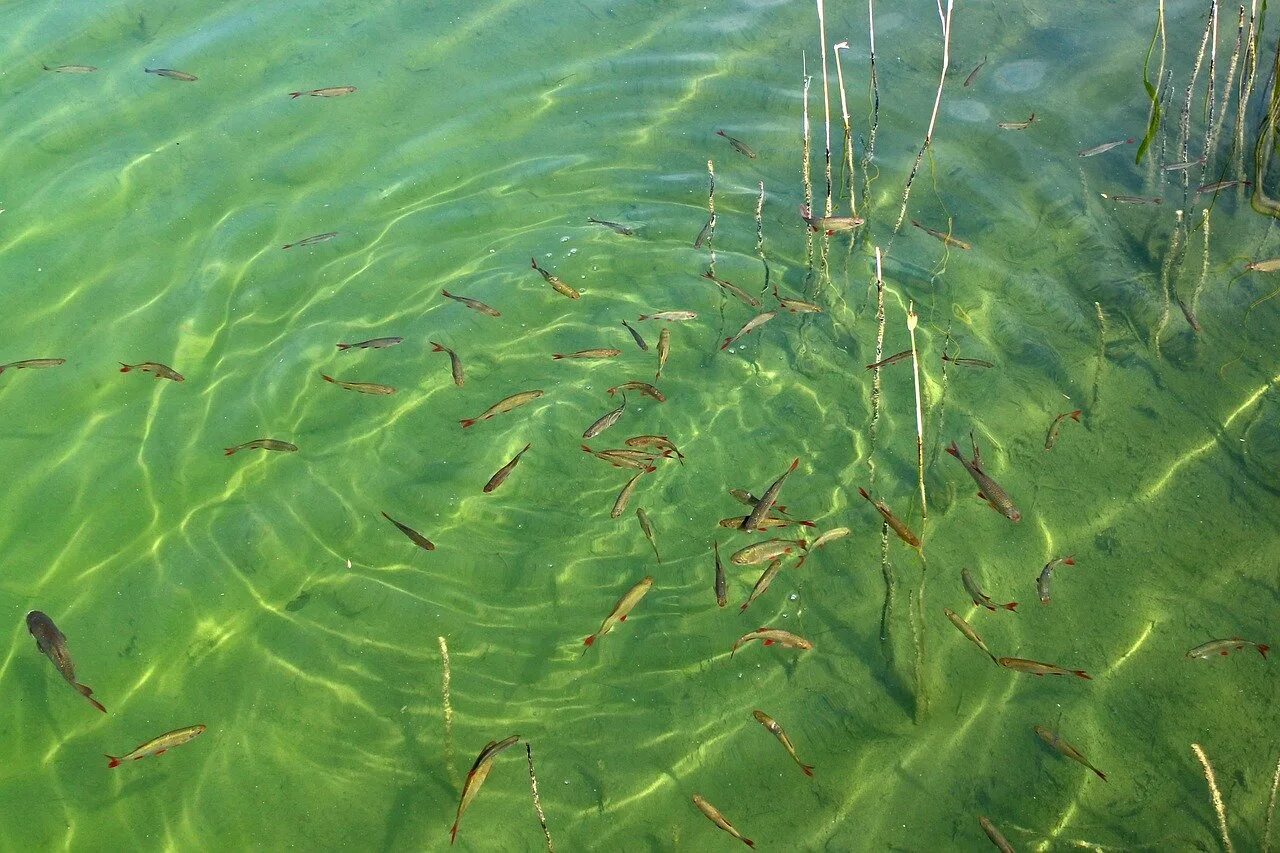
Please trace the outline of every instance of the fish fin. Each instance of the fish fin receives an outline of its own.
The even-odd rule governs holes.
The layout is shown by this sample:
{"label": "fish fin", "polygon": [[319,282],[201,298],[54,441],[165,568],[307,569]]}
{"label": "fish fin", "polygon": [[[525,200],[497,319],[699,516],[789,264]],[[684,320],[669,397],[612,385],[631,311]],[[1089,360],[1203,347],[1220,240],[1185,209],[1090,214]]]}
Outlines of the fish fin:
{"label": "fish fin", "polygon": [[724,342],[719,349],[723,350],[726,349],[732,341],[732,338],[725,338]]}
{"label": "fish fin", "polygon": [[1070,413],[1069,412],[1069,417],[1077,422],[1080,422],[1082,410],[1076,410]]}
{"label": "fish fin", "polygon": [[109,755],[105,755],[109,760],[108,768],[114,768],[120,765],[123,762],[120,758]]}
{"label": "fish fin", "polygon": [[764,639],[762,645],[766,646],[774,644],[775,641],[772,639]]}
{"label": "fish fin", "polygon": [[1071,670],[1072,674],[1076,675],[1076,676],[1086,680],[1092,680],[1092,677],[1086,672],[1082,670]]}
{"label": "fish fin", "polygon": [[811,528],[816,527],[816,524],[812,521],[805,520],[801,520],[796,523],[802,526],[809,527]]}
{"label": "fish fin", "polygon": [[957,445],[953,440],[949,447],[945,449],[946,452],[954,457],[963,461]]}
{"label": "fish fin", "polygon": [[451,839],[450,844],[453,845],[456,839],[456,835],[458,830],[458,824],[456,820],[451,829]]}
{"label": "fish fin", "polygon": [[1267,653],[1270,649],[1269,645],[1263,644],[1258,644],[1257,647],[1258,650],[1265,660]]}
{"label": "fish fin", "polygon": [[1018,606],[1018,602],[1010,602],[1006,604],[1000,605],[1000,607],[1007,610],[1011,612],[1016,612],[1016,607]]}
{"label": "fish fin", "polygon": [[1063,559],[1063,564],[1068,565],[1072,565],[1072,566],[1076,565],[1074,558],[1074,554]]}
{"label": "fish fin", "polygon": [[236,452],[236,448],[225,448],[224,456],[230,456]]}
{"label": "fish fin", "polygon": [[797,542],[798,547],[803,550],[808,550],[807,543],[805,539],[798,539]]}
{"label": "fish fin", "polygon": [[627,615],[623,615],[619,618],[619,622],[625,622],[627,618]]}
{"label": "fish fin", "polygon": [[589,636],[584,639],[584,645],[589,647],[593,645],[596,639],[596,635],[594,634]]}
{"label": "fish fin", "polygon": [[295,99],[299,97],[305,93],[299,91],[295,92],[288,93],[291,99]]}
{"label": "fish fin", "polygon": [[121,362],[121,367],[120,372],[125,373],[129,372],[133,369],[131,366]]}
{"label": "fish fin", "polygon": [[565,356],[561,354],[553,354],[553,360],[559,360],[564,358]]}
{"label": "fish fin", "polygon": [[106,708],[99,702],[93,698],[93,690],[86,685],[78,683],[77,682],[74,687],[98,710],[103,713],[107,713]]}
{"label": "fish fin", "polygon": [[1226,656],[1228,655],[1228,651],[1224,649],[1220,653],[1221,656]]}
{"label": "fish fin", "polygon": [[798,466],[799,461],[799,457],[793,459],[793,461],[789,467],[787,472],[788,474],[794,471]]}
{"label": "fish fin", "polygon": [[858,491],[861,496],[868,501],[872,501],[872,499],[868,492],[863,487],[859,487]]}
{"label": "fish fin", "polygon": [[339,351],[344,351],[350,348],[353,345],[348,344],[338,343],[336,346]]}
{"label": "fish fin", "polygon": [[801,764],[801,768],[806,776],[813,777],[813,766]]}
{"label": "fish fin", "polygon": [[651,473],[657,471],[656,466],[650,466],[644,469],[645,474],[646,473]]}
{"label": "fish fin", "polygon": [[433,352],[441,352],[445,351],[444,347],[438,343],[433,341],[429,341],[433,347]]}
{"label": "fish fin", "polygon": [[1108,781],[1106,775],[1101,771],[1096,768],[1091,768],[1096,775],[1104,781]]}
{"label": "fish fin", "polygon": [[531,258],[531,265],[533,269],[538,269],[538,266],[536,262],[536,258]]}
{"label": "fish fin", "polygon": [[154,753],[155,756],[159,756],[164,754],[169,750],[165,749],[161,749]]}
{"label": "fish fin", "polygon": [[742,837],[740,836],[741,840],[749,847],[754,849],[755,845],[754,841],[748,838]]}
{"label": "fish fin", "polygon": [[727,138],[727,137],[726,133],[722,130],[717,130],[716,135],[722,136]]}
{"label": "fish fin", "polygon": [[321,374],[323,379],[328,382],[336,384],[336,381],[331,377],[325,374]]}
{"label": "fish fin", "polygon": [[464,428],[468,428],[476,423],[476,419],[471,418],[460,420],[460,425]]}

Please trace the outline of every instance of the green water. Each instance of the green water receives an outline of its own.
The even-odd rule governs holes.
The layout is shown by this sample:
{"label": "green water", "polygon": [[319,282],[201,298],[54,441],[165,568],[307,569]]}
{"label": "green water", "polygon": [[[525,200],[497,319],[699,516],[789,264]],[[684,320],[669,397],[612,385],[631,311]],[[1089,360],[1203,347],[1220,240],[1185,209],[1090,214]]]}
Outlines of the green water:
{"label": "green water", "polygon": [[[974,244],[951,250],[908,224],[893,237],[905,179],[928,123],[942,53],[933,4],[876,10],[880,112],[870,192],[861,191],[869,117],[866,6],[831,3],[827,42],[843,40],[863,234],[811,240],[801,221],[801,50],[810,59],[815,191],[822,205],[822,93],[815,9],[802,3],[14,3],[3,10],[0,360],[65,357],[64,367],[0,373],[0,451],[6,463],[0,595],[13,631],[1,671],[0,801],[6,849],[445,849],[466,770],[485,743],[517,733],[533,746],[542,805],[556,849],[736,849],[689,801],[700,792],[762,850],[988,849],[976,817],[987,814],[1019,849],[1216,849],[1219,833],[1192,741],[1213,760],[1237,850],[1259,849],[1279,743],[1274,665],[1249,650],[1205,662],[1184,659],[1187,649],[1220,636],[1276,643],[1280,300],[1245,309],[1276,286],[1274,275],[1237,276],[1245,261],[1277,255],[1271,224],[1230,191],[1214,206],[1197,335],[1162,295],[1161,271],[1182,202],[1181,179],[1133,163],[1134,145],[1082,160],[1077,150],[1144,132],[1148,111],[1140,77],[1156,3],[960,4],[934,144],[914,184],[907,215]],[[750,539],[715,522],[745,510],[725,490],[761,490],[800,457],[781,499],[797,516],[853,532],[784,571],[745,616],[737,613],[762,567],[729,567],[729,608],[715,606],[711,541],[727,556]],[[885,592],[879,519],[855,490],[866,485],[920,530],[911,362],[886,367],[873,439],[870,364],[877,346],[872,246],[885,248],[885,356],[908,347],[905,306],[914,301],[925,415],[927,564],[894,538],[886,545],[895,590],[880,637]],[[645,476],[621,519],[608,513],[629,474],[581,453],[580,433],[618,402],[605,388],[655,376],[658,324],[636,316],[676,308],[699,312],[673,332],[660,403],[632,394],[621,422],[590,443],[604,449],[642,432],[668,434],[688,459]],[[543,850],[523,746],[504,752],[460,825],[459,850]],[[784,296],[820,303],[822,315],[780,315],[725,353],[717,347],[755,313],[702,279],[712,253],[690,247],[707,217],[707,159],[715,160],[715,273],[757,294],[765,287],[753,211],[764,181],[763,256]],[[1174,96],[1162,163],[1175,161],[1176,116],[1204,23],[1205,3],[1167,5]],[[95,713],[36,650],[22,618],[32,608],[51,615],[108,715]],[[971,432],[1024,517],[1016,526],[983,506],[968,475],[941,450]],[[965,615],[995,652],[1086,669],[1093,679],[1031,677],[995,667],[943,618],[944,606]],[[171,752],[108,771],[104,757],[195,722],[209,731]],[[630,618],[583,655],[582,641],[646,573],[655,585]],[[807,653],[733,641],[762,624],[798,632],[816,645]],[[1109,775],[1106,783],[1041,744],[1031,726],[1053,727]],[[1174,284],[1186,299],[1201,279],[1204,231],[1191,231]],[[464,431],[458,424],[507,395],[536,387],[545,397]],[[1020,600],[1017,614],[971,607],[959,577],[967,566],[997,601]],[[750,712],[776,717],[816,776],[808,780]],[[117,362],[162,361],[186,375],[182,385],[117,370]],[[350,393],[321,381],[320,373],[397,387],[389,398]],[[1036,600],[1035,579],[1045,561],[1069,553],[1046,607]],[[1237,15],[1223,8],[1216,69],[1222,91]],[[1210,179],[1231,176],[1234,98]],[[528,267],[531,255],[584,294],[567,301]],[[295,454],[222,450],[264,436],[296,443]],[[459,389],[429,339],[457,349],[468,375]],[[423,532],[438,548],[420,551],[380,516],[383,511]],[[533,447],[496,493],[481,486],[527,442]],[[338,354],[334,344],[394,335],[400,347]],[[619,347],[608,362],[552,361],[551,353]],[[452,723],[445,725],[440,637],[450,650]],[[1165,196],[1161,206],[1110,206],[1102,193]],[[441,297],[443,287],[501,310],[491,319]],[[1042,449],[1050,421],[1079,407],[1054,450]],[[288,99],[290,91],[357,85],[349,97]],[[632,515],[638,505],[654,520],[661,566]],[[632,238],[584,222],[588,215],[635,225]],[[759,152],[749,161],[713,133],[721,127]],[[41,63],[97,65],[89,75],[44,72]],[[944,368],[943,350],[997,365]],[[840,158],[839,93],[830,67],[833,133]],[[156,66],[195,73],[192,83],[142,73]],[[282,252],[281,245],[333,230],[335,239]],[[1204,127],[1198,94],[1190,140],[1196,157]],[[620,320],[640,327],[652,350],[638,351]],[[1035,112],[1027,131],[998,130]]]}

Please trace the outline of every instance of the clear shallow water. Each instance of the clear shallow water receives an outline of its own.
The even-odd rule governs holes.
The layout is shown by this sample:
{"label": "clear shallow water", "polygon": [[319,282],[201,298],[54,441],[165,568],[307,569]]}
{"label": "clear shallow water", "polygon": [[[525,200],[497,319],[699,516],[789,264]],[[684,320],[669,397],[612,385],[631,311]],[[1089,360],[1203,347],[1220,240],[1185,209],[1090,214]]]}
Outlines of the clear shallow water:
{"label": "clear shallow water", "polygon": [[[1245,309],[1273,286],[1264,275],[1235,278],[1246,259],[1276,255],[1268,222],[1230,194],[1218,198],[1196,336],[1174,306],[1159,348],[1160,274],[1181,189],[1132,164],[1132,146],[1082,161],[1077,150],[1142,132],[1147,113],[1139,77],[1155,11],[1121,4],[957,9],[949,76],[933,150],[914,186],[908,215],[973,243],[954,251],[909,226],[893,240],[886,266],[886,355],[908,346],[903,307],[915,301],[927,413],[927,566],[894,539],[887,550],[898,583],[883,642],[880,524],[855,490],[865,484],[918,527],[912,380],[907,363],[887,368],[872,457],[870,379],[876,334],[870,246],[888,246],[904,180],[927,123],[939,64],[938,21],[930,4],[877,15],[881,110],[866,235],[829,241],[825,271],[808,272],[799,175],[800,52],[818,45],[813,10],[801,4],[491,4],[291,5],[8,7],[4,21],[1,361],[64,356],[63,368],[0,374],[0,448],[10,467],[0,529],[13,642],[0,670],[6,701],[0,795],[12,844],[91,849],[443,849],[467,768],[484,743],[516,732],[533,743],[543,808],[559,849],[733,847],[688,801],[701,792],[762,849],[984,849],[976,814],[990,815],[1017,847],[1215,847],[1215,820],[1189,742],[1201,742],[1215,764],[1238,847],[1259,847],[1277,745],[1274,667],[1250,652],[1204,663],[1182,657],[1203,640],[1238,635],[1267,643],[1277,603],[1277,303]],[[711,540],[728,554],[746,538],[714,523],[741,511],[726,488],[762,489],[798,455],[783,501],[800,516],[854,531],[781,575],[747,615],[714,606]],[[668,433],[688,458],[643,479],[633,502],[652,516],[664,562],[658,567],[633,515],[608,516],[627,475],[581,453],[580,432],[616,403],[603,389],[656,370],[618,321],[670,308],[700,312],[673,330],[662,404],[638,397],[595,448],[641,433]],[[716,347],[753,314],[699,277],[710,257],[690,244],[706,219],[706,159],[716,160],[716,273],[756,293],[764,284],[752,212],[763,179],[765,255],[783,294],[823,304],[819,317],[779,316],[728,354]],[[462,823],[458,847],[535,850],[544,846],[518,748],[503,755]],[[35,607],[52,615],[109,715],[96,715],[35,650],[22,616]],[[940,450],[972,430],[1024,517],[1016,527],[975,501],[969,476]],[[827,39],[851,41],[844,58],[856,136],[867,133],[865,8],[830,9]],[[947,606],[969,618],[994,651],[1085,668],[1094,680],[1037,679],[995,668],[941,616]],[[1168,6],[1175,88],[1183,86],[1203,23],[1201,4]],[[103,757],[197,721],[210,730],[176,751],[107,772]],[[581,657],[582,644],[623,592],[648,572],[656,584],[628,621]],[[806,654],[731,643],[758,624],[787,627],[816,643]],[[1109,775],[1106,783],[1042,746],[1031,726],[1054,726]],[[530,387],[547,391],[537,403],[463,431],[457,421]],[[1024,601],[1017,614],[972,609],[958,580],[967,565],[996,599]],[[757,707],[779,720],[816,776],[808,781],[750,714]],[[181,386],[117,371],[116,362],[165,361],[188,377]],[[1072,552],[1047,607],[1035,601],[1034,578],[1048,558]],[[298,454],[222,454],[223,448],[266,435],[298,444]],[[319,373],[398,387],[393,397],[353,395],[322,382]],[[497,493],[480,493],[488,477],[528,441],[534,447]],[[531,254],[584,294],[563,300],[527,266]],[[624,350],[611,362],[552,361],[549,354],[606,345]],[[439,547],[423,553],[380,517],[384,511],[426,533]],[[335,342],[404,335],[398,348],[337,354]],[[948,332],[952,352],[997,363],[992,371],[941,369]],[[450,648],[452,725],[445,735],[439,636]],[[439,296],[441,287],[494,304],[503,317],[487,318]],[[1178,290],[1197,284],[1203,236],[1193,231]],[[428,339],[457,348],[468,372],[460,389]],[[1099,193],[1168,196],[1161,207],[1105,206]],[[1042,449],[1050,420],[1082,407],[1052,453]],[[289,91],[358,85],[346,99],[289,98]],[[730,601],[743,601],[759,573],[730,569]],[[632,239],[584,223],[587,215],[638,225]],[[94,75],[44,73],[40,63],[99,65]],[[721,127],[760,154],[748,161],[713,134]],[[189,84],[141,73],[159,65],[197,74]],[[335,240],[281,252],[282,244],[336,229]],[[1219,40],[1220,63],[1233,42],[1227,13]],[[1024,133],[994,128],[1037,113]],[[821,140],[820,79],[810,103]],[[1095,301],[1107,317],[1101,359]]]}

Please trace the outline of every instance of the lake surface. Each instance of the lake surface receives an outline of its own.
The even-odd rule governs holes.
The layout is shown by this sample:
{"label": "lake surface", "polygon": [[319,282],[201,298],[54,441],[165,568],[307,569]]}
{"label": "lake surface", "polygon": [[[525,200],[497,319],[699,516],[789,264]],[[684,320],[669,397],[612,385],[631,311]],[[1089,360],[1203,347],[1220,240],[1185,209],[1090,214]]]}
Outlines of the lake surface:
{"label": "lake surface", "polygon": [[[849,182],[865,224],[853,234],[811,233],[800,217],[806,68],[815,208],[825,210],[822,50],[815,7],[798,2],[450,2],[9,4],[3,11],[0,363],[59,357],[62,366],[0,371],[0,452],[8,469],[0,517],[0,601],[13,632],[0,672],[0,811],[8,846],[76,850],[445,850],[468,769],[486,743],[514,736],[460,822],[457,849],[538,851],[548,846],[530,796],[529,743],[548,832],[558,850],[740,849],[691,804],[701,794],[761,850],[992,850],[977,820],[986,815],[1017,849],[1218,849],[1220,832],[1193,742],[1212,760],[1236,849],[1262,848],[1280,741],[1275,664],[1250,648],[1190,661],[1186,651],[1216,638],[1272,643],[1280,597],[1280,300],[1262,301],[1280,282],[1243,265],[1280,255],[1273,219],[1252,211],[1244,189],[1196,196],[1199,184],[1248,176],[1273,53],[1263,37],[1243,148],[1233,151],[1241,62],[1227,86],[1237,13],[1225,5],[1188,114],[1189,160],[1203,154],[1210,57],[1223,127],[1207,163],[1180,172],[1179,117],[1209,4],[1168,2],[1165,118],[1141,166],[1134,163],[1150,114],[1142,77],[1157,3],[959,4],[935,130],[896,232],[906,179],[927,132],[942,63],[942,26],[933,4],[877,4],[874,157],[866,4],[830,3],[825,42],[840,42],[856,169],[848,181],[835,56],[828,54],[835,215],[849,215]],[[656,384],[667,402],[629,392],[620,421],[586,444],[605,451],[636,435],[666,435],[685,457],[656,459],[618,519],[609,513],[632,472],[584,454],[582,432],[623,401],[605,390],[631,380]],[[739,567],[729,555],[765,537],[813,537],[842,526],[851,534],[785,563],[769,589],[740,613],[766,562]],[[795,460],[778,502],[815,526],[749,534],[716,523],[748,512],[727,490],[761,493]],[[23,618],[32,609],[49,614],[106,714],[95,712],[36,649]],[[970,436],[1022,515],[1016,524],[986,506],[948,444],[970,456]],[[997,666],[948,622],[944,607],[968,621],[996,656],[1054,663],[1092,676],[1035,676]],[[105,766],[151,737],[197,723],[208,731],[163,755]],[[907,308],[914,310],[927,518],[917,479],[916,371],[910,356],[875,373],[864,366],[912,347]],[[584,648],[615,603],[646,575],[654,584],[626,621]],[[857,489],[866,488],[924,538],[922,556],[890,533]],[[734,641],[761,625],[797,633],[815,646],[808,651]],[[1040,741],[1032,726],[1053,729],[1107,776],[1107,782]],[[536,388],[542,397],[466,429],[459,425],[505,397]],[[1015,612],[975,607],[960,580],[965,568],[997,603],[1020,602]],[[778,720],[812,779],[752,715],[756,708]],[[1050,604],[1038,601],[1037,577],[1052,558],[1071,556],[1054,571]],[[393,386],[390,396],[353,393],[321,377]],[[161,362],[185,376],[181,384],[119,365]],[[714,541],[726,566],[728,607],[716,606]],[[292,443],[298,451],[224,450],[262,437]],[[530,267],[531,257],[582,296],[567,300]],[[532,446],[496,491],[481,487],[527,443]],[[875,249],[883,254],[883,341],[878,343]],[[711,270],[762,303],[752,308],[701,275]],[[460,388],[432,340],[456,351],[466,373]],[[723,351],[720,344],[764,311],[777,315]],[[694,249],[709,213],[709,160],[714,164],[714,231]],[[392,336],[398,346],[340,351],[334,345]],[[417,548],[383,513],[430,538],[436,550]],[[779,311],[773,288],[822,312]],[[444,297],[443,289],[493,306],[496,318]],[[597,347],[622,351],[610,359],[552,359]],[[656,381],[660,329],[670,330],[670,356]],[[696,311],[690,321],[636,320],[661,311]],[[634,510],[650,517],[660,564]],[[344,85],[350,95],[289,96]],[[972,245],[945,244],[910,220]],[[627,237],[587,217],[629,225]]]}

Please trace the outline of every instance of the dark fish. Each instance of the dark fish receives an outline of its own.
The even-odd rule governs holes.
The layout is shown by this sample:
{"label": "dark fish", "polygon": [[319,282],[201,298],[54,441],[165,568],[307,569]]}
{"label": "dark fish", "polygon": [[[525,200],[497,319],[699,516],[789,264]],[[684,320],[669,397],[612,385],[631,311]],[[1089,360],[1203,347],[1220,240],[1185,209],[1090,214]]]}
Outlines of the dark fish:
{"label": "dark fish", "polygon": [[650,384],[638,381],[632,381],[607,389],[607,393],[611,396],[616,392],[621,391],[633,390],[650,397],[661,403],[665,402],[666,398],[657,388]]}
{"label": "dark fish", "polygon": [[702,274],[702,277],[714,283],[746,304],[751,307],[756,308],[760,307],[762,303],[759,299],[747,293],[737,286],[726,280],[717,277],[708,271]]}
{"label": "dark fish", "polygon": [[700,249],[704,244],[714,229],[716,218],[714,214],[712,214],[697,236],[693,244],[693,249]]}
{"label": "dark fish", "polygon": [[434,551],[436,546],[432,542],[412,528],[396,520],[383,511],[382,516],[394,525],[407,537],[415,544],[427,551]]}
{"label": "dark fish", "polygon": [[1036,734],[1047,744],[1063,755],[1079,763],[1089,769],[1105,782],[1107,779],[1106,775],[1087,760],[1081,752],[1072,745],[1061,738],[1059,734],[1050,730],[1043,726],[1037,725],[1033,727]]}
{"label": "dark fish", "polygon": [[751,159],[756,159],[756,153],[748,146],[740,140],[728,135],[722,130],[718,130],[717,135],[727,139],[735,151]]}
{"label": "dark fish", "polygon": [[718,540],[713,540],[713,546],[715,561],[715,574],[714,589],[718,606],[724,608],[727,604],[727,585],[725,571],[721,559],[718,546]]}
{"label": "dark fish", "polygon": [[557,292],[571,299],[577,299],[581,296],[580,292],[565,283],[556,276],[538,265],[537,260],[531,257],[532,268],[540,273],[544,279]]}
{"label": "dark fish", "polygon": [[138,760],[152,755],[159,756],[171,749],[189,742],[206,730],[206,726],[202,724],[197,724],[165,733],[142,744],[124,756],[118,757],[107,755],[109,761],[108,768],[114,768],[126,761]]}
{"label": "dark fish", "polygon": [[477,300],[466,297],[453,294],[446,290],[442,290],[442,295],[490,317],[500,317],[501,313],[490,306]]}
{"label": "dark fish", "polygon": [[490,493],[500,486],[508,477],[519,462],[521,458],[530,448],[532,444],[526,444],[524,448],[520,451],[507,463],[492,476],[483,488],[483,493]]}
{"label": "dark fish", "polygon": [[925,226],[913,219],[912,225],[924,231],[942,242],[946,245],[966,250],[971,249],[971,244],[954,237],[947,233],[942,232]]}
{"label": "dark fish", "polygon": [[597,219],[592,217],[587,217],[587,223],[596,224],[609,228],[619,234],[625,236],[634,236],[635,232],[633,228],[620,223]]}
{"label": "dark fish", "polygon": [[653,548],[657,563],[661,564],[661,559],[655,537],[653,528],[650,520],[643,508],[637,507],[636,514],[643,532]]}
{"label": "dark fish", "polygon": [[337,380],[327,374],[321,374],[323,380],[343,389],[365,394],[387,396],[395,393],[396,389],[392,387],[375,383],[363,382],[356,382]]}
{"label": "dark fish", "polygon": [[7,370],[40,369],[51,368],[65,364],[66,359],[58,358],[40,358],[36,359],[28,359],[0,365],[0,374]]}
{"label": "dark fish", "polygon": [[337,236],[339,232],[326,232],[326,233],[315,235],[286,245],[281,248],[286,250],[295,247],[312,245],[330,240]]}
{"label": "dark fish", "polygon": [[294,452],[298,450],[297,446],[288,442],[272,439],[257,439],[229,448],[225,448],[225,455],[230,456],[239,451],[257,449],[279,452]]}
{"label": "dark fish", "polygon": [[625,410],[626,402],[625,395],[623,395],[623,400],[621,405],[615,409],[605,414],[595,421],[583,434],[583,439],[590,439],[595,437],[616,423],[620,418]]}
{"label": "dark fish", "polygon": [[945,352],[942,356],[942,360],[958,366],[963,366],[990,369],[994,367],[994,364],[988,361],[978,359],[948,356]]}
{"label": "dark fish", "polygon": [[1050,587],[1053,571],[1059,565],[1075,565],[1074,554],[1066,557],[1056,558],[1048,562],[1044,567],[1037,580],[1037,589],[1040,601],[1045,605],[1050,604]]}
{"label": "dark fish", "polygon": [[1191,328],[1197,333],[1202,331],[1202,328],[1195,313],[1192,308],[1187,305],[1181,298],[1177,298],[1177,302]]}
{"label": "dark fish", "polygon": [[145,362],[132,365],[120,362],[121,366],[120,372],[125,373],[135,370],[153,373],[156,379],[166,379],[177,382],[184,382],[184,377],[173,369],[161,363]]}
{"label": "dark fish", "polygon": [[449,355],[451,362],[451,370],[453,380],[456,386],[463,387],[465,381],[465,377],[462,363],[456,352],[434,341],[430,341],[433,348],[432,352],[444,352]]}
{"label": "dark fish", "polygon": [[403,337],[384,337],[364,341],[356,343],[339,343],[336,345],[339,351],[344,351],[355,348],[366,349],[371,349],[386,348],[399,344],[404,341]]}
{"label": "dark fish", "polygon": [[638,347],[643,351],[648,351],[649,348],[647,343],[637,330],[634,329],[627,321],[623,320],[622,324],[629,331]]}
{"label": "dark fish", "polygon": [[38,650],[50,659],[64,679],[79,693],[101,712],[106,713],[106,708],[93,698],[93,689],[76,681],[75,665],[69,653],[65,637],[48,616],[41,611],[33,610],[27,614],[26,621],[27,627],[36,641]]}
{"label": "dark fish", "polygon": [[193,82],[199,79],[197,77],[186,72],[170,69],[163,68],[159,69],[152,69],[146,68],[144,72],[150,74],[186,82]]}
{"label": "dark fish", "polygon": [[1079,152],[1079,157],[1084,158],[1095,156],[1106,152],[1122,145],[1135,143],[1135,139],[1131,136],[1130,138],[1101,144],[1091,148],[1083,150]]}
{"label": "dark fish", "polygon": [[490,407],[482,414],[474,418],[462,419],[460,422],[463,428],[467,428],[482,420],[487,420],[499,414],[505,413],[531,402],[544,394],[543,390],[532,390],[515,394],[501,400]]}
{"label": "dark fish", "polygon": [[797,456],[787,470],[772,483],[744,520],[741,529],[748,532],[754,531],[762,519],[766,518],[776,502],[781,489],[787,478],[798,466],[799,459]]}
{"label": "dark fish", "polygon": [[1046,451],[1052,449],[1057,443],[1061,426],[1065,419],[1069,418],[1079,423],[1082,410],[1075,410],[1070,412],[1060,414],[1053,420],[1046,436],[1045,447]]}
{"label": "dark fish", "polygon": [[1001,853],[1015,853],[1014,849],[1010,843],[1004,837],[991,821],[984,816],[980,816],[979,821],[980,825],[988,837]]}
{"label": "dark fish", "polygon": [[304,95],[308,96],[329,98],[343,96],[351,94],[357,91],[357,87],[348,85],[344,86],[329,87],[305,91],[289,92],[290,99],[295,99]]}
{"label": "dark fish", "polygon": [[912,350],[908,349],[895,354],[875,363],[866,365],[866,370],[877,369],[896,363],[912,356]]}
{"label": "dark fish", "polygon": [[974,82],[979,72],[987,63],[988,59],[984,56],[983,61],[973,68],[973,69],[966,78],[963,84],[963,87],[967,88]]}
{"label": "dark fish", "polygon": [[451,830],[451,845],[455,842],[461,818],[477,794],[490,772],[495,758],[503,751],[516,744],[520,738],[517,734],[500,741],[491,741],[482,749],[466,778],[461,798]]}
{"label": "dark fish", "polygon": [[983,470],[979,449],[971,434],[972,460],[966,460],[962,457],[954,440],[946,452],[958,459],[980,487],[979,497],[986,501],[995,510],[1014,522],[1018,522],[1022,516],[1007,493]]}
{"label": "dark fish", "polygon": [[1026,121],[1014,122],[1002,122],[998,123],[998,128],[1009,130],[1024,130],[1030,127],[1036,118],[1033,112]]}

